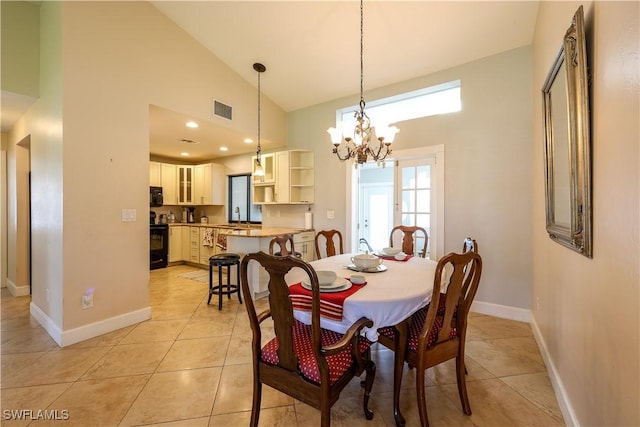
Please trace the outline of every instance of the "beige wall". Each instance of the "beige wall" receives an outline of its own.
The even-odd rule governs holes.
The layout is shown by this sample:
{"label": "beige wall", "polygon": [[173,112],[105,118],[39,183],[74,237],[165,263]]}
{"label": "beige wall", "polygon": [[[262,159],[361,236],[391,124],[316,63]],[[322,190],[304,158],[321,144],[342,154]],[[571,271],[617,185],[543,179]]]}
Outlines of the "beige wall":
{"label": "beige wall", "polygon": [[[33,191],[41,196],[34,209],[34,243],[34,283],[33,304],[54,322],[51,329],[64,333],[146,309],[149,304],[148,172],[149,150],[148,108],[153,104],[201,118],[210,118],[214,96],[234,104],[235,119],[231,125],[245,130],[255,128],[255,86],[243,80],[149,4],[142,2],[41,2],[41,98],[18,123],[11,135],[9,145],[13,146],[26,135],[31,135]],[[267,126],[263,130],[267,139],[286,141],[286,113],[264,97],[262,109]],[[81,297],[90,288],[95,289],[93,309],[81,309]],[[121,222],[121,209],[137,209],[137,222]]]}
{"label": "beige wall", "polygon": [[[463,110],[458,113],[424,118],[398,123],[400,130],[394,143],[394,150],[400,150],[443,144],[445,152],[445,253],[460,249],[463,238],[470,235],[478,240],[484,262],[483,279],[475,300],[529,311],[531,270],[530,262],[531,180],[532,130],[531,47],[524,47],[486,58],[434,74],[365,93],[365,99],[369,101],[454,80],[461,80]],[[357,103],[358,97],[354,96],[290,113],[290,147],[311,149],[316,151],[316,201],[313,207],[315,229],[335,228],[345,231],[347,225],[345,170],[349,166],[338,161],[331,151],[332,147],[326,129],[335,125],[335,111]],[[304,208],[282,208],[277,221],[301,221]],[[326,210],[336,210],[336,220],[326,219]]]}
{"label": "beige wall", "polygon": [[582,2],[541,2],[534,40],[534,134],[536,142],[533,159],[533,301],[539,301],[539,309],[533,312],[534,328],[537,332],[561,401],[565,406],[565,417],[568,424],[591,426],[640,426],[639,404],[640,399],[639,256],[639,123],[639,2],[603,2],[585,3],[588,51],[591,80],[593,187],[593,259],[589,259],[550,241],[545,231],[542,110],[540,90],[573,15]]}
{"label": "beige wall", "polygon": [[3,42],[0,54],[1,80],[2,90],[38,98],[39,90],[39,6],[31,2],[17,1],[2,1],[0,5],[2,18],[0,29]]}

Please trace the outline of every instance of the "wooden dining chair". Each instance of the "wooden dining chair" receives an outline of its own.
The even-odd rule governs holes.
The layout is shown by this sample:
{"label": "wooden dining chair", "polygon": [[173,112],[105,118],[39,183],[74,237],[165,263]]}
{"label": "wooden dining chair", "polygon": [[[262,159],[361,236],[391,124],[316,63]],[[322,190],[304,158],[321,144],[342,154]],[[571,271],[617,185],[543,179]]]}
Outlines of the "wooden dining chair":
{"label": "wooden dining chair", "polygon": [[[402,232],[402,251],[408,254],[417,254],[425,259],[428,243],[428,234],[424,228],[417,226],[408,226],[401,225],[393,227],[390,233],[389,242],[389,246],[394,247],[394,234],[397,230]],[[424,245],[420,251],[414,241],[420,239],[424,239]]]}
{"label": "wooden dining chair", "polygon": [[[241,262],[241,284],[252,333],[253,377],[253,400],[250,426],[257,427],[259,418],[263,383],[320,410],[322,427],[330,426],[331,407],[338,400],[340,393],[354,377],[359,376],[365,371],[363,406],[365,417],[371,421],[373,414],[368,405],[376,368],[370,357],[370,342],[359,335],[362,328],[372,326],[372,321],[363,317],[356,322],[343,334],[320,328],[320,295],[317,275],[313,267],[304,261],[293,257],[281,258],[260,252],[247,254]],[[293,317],[293,309],[285,276],[293,268],[302,270],[307,276],[312,288],[311,325],[304,324]],[[260,313],[256,312],[247,273],[251,263],[257,263],[268,272],[269,309]],[[275,331],[275,337],[263,346],[261,324],[270,317],[273,321],[272,325],[267,321],[267,330]]]}
{"label": "wooden dining chair", "polygon": [[463,248],[462,252],[472,251],[478,253],[478,246],[476,240],[470,237],[466,237],[463,242]]}
{"label": "wooden dining chair", "polygon": [[[344,254],[343,245],[342,234],[337,230],[321,230],[316,234],[315,239],[315,245],[316,255],[317,259],[336,255],[336,244],[335,240],[337,239],[339,254]],[[321,253],[319,244],[324,237],[325,243],[325,256],[323,257]]]}
{"label": "wooden dining chair", "polygon": [[[269,245],[269,255],[281,256],[285,257],[291,255],[299,258],[303,257],[301,253],[295,251],[295,247],[292,234],[286,234],[282,235],[278,235],[272,238]],[[280,250],[274,253],[274,248],[277,244]],[[287,249],[287,243],[290,246]]]}
{"label": "wooden dining chair", "polygon": [[[408,319],[408,336],[405,342],[398,342],[398,330],[393,326],[378,329],[380,343],[394,351],[396,359],[399,353],[404,353],[403,359],[411,369],[417,368],[416,382],[417,402],[422,427],[428,427],[427,408],[425,398],[425,370],[455,357],[458,390],[463,412],[467,415],[472,415],[466,387],[464,355],[468,312],[477,291],[482,270],[482,261],[480,255],[470,250],[461,254],[451,253],[442,258],[437,264],[431,301],[429,305],[419,310]],[[445,268],[451,269],[452,273],[449,277],[448,283],[443,283],[443,272]],[[396,417],[396,424],[401,425],[404,420],[399,413]],[[394,386],[398,392],[401,385],[399,381]],[[441,293],[441,289],[447,290]]]}

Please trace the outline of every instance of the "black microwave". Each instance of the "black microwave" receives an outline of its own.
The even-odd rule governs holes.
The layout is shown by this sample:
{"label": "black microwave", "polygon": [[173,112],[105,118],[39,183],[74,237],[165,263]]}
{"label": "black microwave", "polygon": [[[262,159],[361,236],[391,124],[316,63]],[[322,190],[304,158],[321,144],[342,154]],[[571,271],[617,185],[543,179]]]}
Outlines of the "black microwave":
{"label": "black microwave", "polygon": [[150,206],[153,207],[159,207],[163,205],[163,198],[162,187],[151,186],[150,189]]}

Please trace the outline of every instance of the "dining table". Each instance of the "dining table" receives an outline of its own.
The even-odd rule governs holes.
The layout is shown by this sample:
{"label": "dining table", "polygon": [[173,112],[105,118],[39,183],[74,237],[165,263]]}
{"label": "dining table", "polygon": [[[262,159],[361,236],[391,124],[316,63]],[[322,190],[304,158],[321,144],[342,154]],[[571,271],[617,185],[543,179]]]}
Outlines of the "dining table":
{"label": "dining table", "polygon": [[[437,262],[429,259],[409,255],[405,260],[397,260],[393,257],[382,256],[382,267],[358,272],[352,262],[352,257],[358,254],[349,253],[323,258],[309,262],[316,271],[334,271],[338,278],[348,279],[355,274],[364,276],[367,283],[359,286],[356,292],[350,294],[342,303],[342,320],[321,316],[321,327],[344,334],[352,324],[363,317],[373,321],[373,326],[364,330],[365,337],[374,343],[378,338],[378,328],[392,325],[396,328],[398,335],[394,367],[394,415],[397,424],[405,424],[399,408],[399,393],[404,363],[410,316],[430,302],[433,288],[434,278]],[[294,269],[285,276],[290,288],[308,279],[302,270]],[[311,312],[307,310],[294,310],[294,317],[305,324],[311,324]],[[320,292],[321,301],[330,294]]]}

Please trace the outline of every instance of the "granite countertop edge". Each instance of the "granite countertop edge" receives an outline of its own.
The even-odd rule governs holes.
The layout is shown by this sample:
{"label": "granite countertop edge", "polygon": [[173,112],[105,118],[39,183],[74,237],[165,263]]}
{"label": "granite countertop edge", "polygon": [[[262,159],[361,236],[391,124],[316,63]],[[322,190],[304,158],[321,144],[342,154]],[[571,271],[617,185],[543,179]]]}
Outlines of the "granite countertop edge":
{"label": "granite countertop edge", "polygon": [[[290,228],[282,227],[259,227],[253,226],[249,228],[242,227],[238,227],[227,224],[192,223],[176,222],[167,224],[171,227],[174,226],[189,226],[215,228],[218,228],[225,231],[226,236],[251,238],[268,237],[272,237],[278,235],[291,233],[294,234],[311,231],[315,231],[312,229]],[[241,230],[237,230],[237,228],[242,228]]]}

